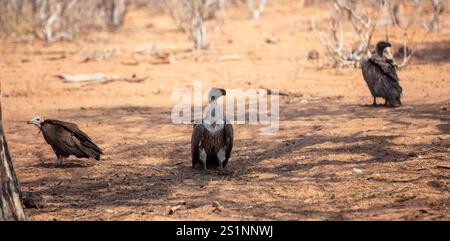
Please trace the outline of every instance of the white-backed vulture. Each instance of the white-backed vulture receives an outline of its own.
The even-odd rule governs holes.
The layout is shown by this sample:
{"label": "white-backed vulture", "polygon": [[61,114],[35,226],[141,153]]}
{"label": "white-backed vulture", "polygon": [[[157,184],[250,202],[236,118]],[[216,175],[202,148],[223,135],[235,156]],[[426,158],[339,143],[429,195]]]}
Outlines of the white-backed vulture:
{"label": "white-backed vulture", "polygon": [[202,164],[205,171],[207,171],[207,165],[219,166],[219,174],[224,176],[224,169],[227,164],[230,157],[233,146],[233,128],[231,124],[226,122],[222,117],[221,112],[219,114],[217,102],[218,98],[226,95],[226,91],[223,89],[214,88],[209,91],[208,100],[209,104],[206,110],[206,115],[204,118],[202,123],[194,125],[191,142],[192,166],[194,167],[198,164]]}

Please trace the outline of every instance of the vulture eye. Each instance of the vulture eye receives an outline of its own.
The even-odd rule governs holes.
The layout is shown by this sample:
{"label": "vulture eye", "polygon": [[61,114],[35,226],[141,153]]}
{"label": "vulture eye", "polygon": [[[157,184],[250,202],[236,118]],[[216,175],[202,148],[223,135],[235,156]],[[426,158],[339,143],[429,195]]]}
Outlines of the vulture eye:
{"label": "vulture eye", "polygon": [[213,96],[212,95],[211,100],[215,100],[216,98],[217,97]]}

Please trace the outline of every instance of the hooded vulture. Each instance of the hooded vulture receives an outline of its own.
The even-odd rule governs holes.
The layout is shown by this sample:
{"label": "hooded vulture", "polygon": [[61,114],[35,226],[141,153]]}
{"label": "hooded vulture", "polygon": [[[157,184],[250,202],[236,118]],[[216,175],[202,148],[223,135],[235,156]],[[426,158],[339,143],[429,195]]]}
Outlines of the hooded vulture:
{"label": "hooded vulture", "polygon": [[401,106],[402,87],[400,86],[398,77],[396,71],[397,66],[390,50],[391,45],[389,42],[381,41],[376,44],[376,50],[373,56],[369,56],[361,60],[361,65],[363,76],[374,99],[373,105],[376,106],[376,98],[381,97],[385,99],[385,106],[396,107]]}
{"label": "hooded vulture", "polygon": [[80,130],[76,124],[50,119],[45,120],[40,117],[36,117],[26,123],[35,125],[39,128],[43,135],[45,140],[52,148],[57,157],[57,166],[63,165],[64,159],[72,155],[78,158],[92,158],[98,160],[103,153],[101,149],[95,144],[87,134]]}
{"label": "hooded vulture", "polygon": [[209,91],[208,98],[209,103],[205,111],[206,115],[202,123],[194,125],[191,141],[192,167],[194,167],[198,164],[202,164],[205,171],[207,171],[207,166],[220,166],[219,174],[224,176],[224,169],[230,157],[233,146],[233,128],[231,124],[226,122],[223,118],[217,103],[218,98],[226,95],[226,91],[223,89],[214,88]]}

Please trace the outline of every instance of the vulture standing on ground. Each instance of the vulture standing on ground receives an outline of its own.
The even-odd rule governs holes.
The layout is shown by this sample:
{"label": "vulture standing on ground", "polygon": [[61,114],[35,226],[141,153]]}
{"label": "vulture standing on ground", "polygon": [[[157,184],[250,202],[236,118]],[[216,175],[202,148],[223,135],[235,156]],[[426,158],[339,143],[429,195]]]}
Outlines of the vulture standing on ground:
{"label": "vulture standing on ground", "polygon": [[390,50],[391,45],[389,42],[381,41],[376,44],[376,50],[373,56],[368,56],[361,61],[361,66],[363,75],[366,82],[374,99],[373,105],[376,106],[376,98],[381,97],[385,99],[385,106],[396,107],[401,106],[402,87],[400,86],[398,77],[396,71],[397,66]]}
{"label": "vulture standing on ground", "polygon": [[224,176],[224,169],[230,157],[231,151],[233,147],[233,127],[223,119],[218,107],[217,101],[219,97],[226,95],[226,91],[223,89],[214,88],[209,91],[208,98],[208,106],[205,112],[206,114],[202,123],[194,125],[191,142],[192,164],[194,168],[198,164],[202,164],[205,171],[207,171],[207,165],[218,166],[220,167],[219,174]]}
{"label": "vulture standing on ground", "polygon": [[97,145],[93,143],[91,139],[87,134],[80,130],[76,124],[55,120],[48,119],[46,120],[40,117],[36,117],[26,123],[36,125],[42,133],[47,143],[51,146],[57,157],[57,165],[63,165],[64,159],[72,155],[76,156],[78,158],[93,158],[100,161],[100,156],[104,154]]}

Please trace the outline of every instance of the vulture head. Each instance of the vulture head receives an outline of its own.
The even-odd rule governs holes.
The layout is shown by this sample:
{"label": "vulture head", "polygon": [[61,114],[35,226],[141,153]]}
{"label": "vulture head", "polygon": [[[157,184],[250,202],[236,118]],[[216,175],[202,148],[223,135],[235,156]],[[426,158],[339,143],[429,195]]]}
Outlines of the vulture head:
{"label": "vulture head", "polygon": [[389,42],[385,41],[381,41],[377,43],[376,48],[376,54],[381,57],[391,62],[395,65],[395,60],[392,54],[391,49],[391,45]]}
{"label": "vulture head", "polygon": [[44,119],[40,117],[34,117],[34,118],[28,121],[27,120],[27,124],[33,124],[37,126],[39,128],[41,128],[41,125],[44,121]]}
{"label": "vulture head", "polygon": [[208,101],[209,103],[217,101],[218,98],[222,96],[226,96],[226,90],[218,88],[213,88],[209,90],[208,99]]}

